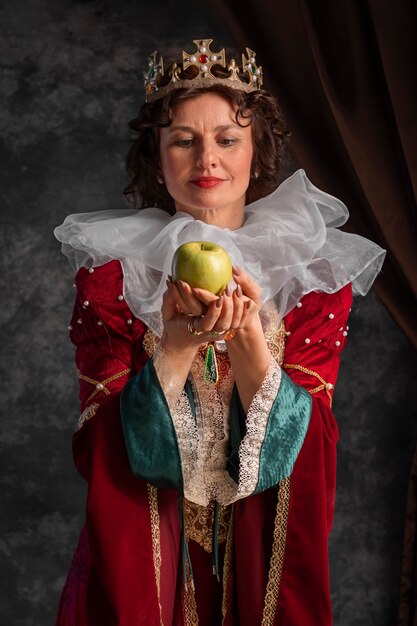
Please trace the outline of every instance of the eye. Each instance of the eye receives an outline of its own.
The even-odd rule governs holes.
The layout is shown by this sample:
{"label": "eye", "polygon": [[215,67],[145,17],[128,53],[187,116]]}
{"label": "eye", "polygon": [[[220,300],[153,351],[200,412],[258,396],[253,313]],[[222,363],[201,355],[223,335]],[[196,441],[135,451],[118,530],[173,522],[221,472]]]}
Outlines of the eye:
{"label": "eye", "polygon": [[189,147],[192,145],[193,139],[179,139],[174,142],[176,146],[183,147]]}
{"label": "eye", "polygon": [[226,147],[229,146],[230,146],[235,144],[237,140],[234,138],[223,137],[218,140],[219,144]]}

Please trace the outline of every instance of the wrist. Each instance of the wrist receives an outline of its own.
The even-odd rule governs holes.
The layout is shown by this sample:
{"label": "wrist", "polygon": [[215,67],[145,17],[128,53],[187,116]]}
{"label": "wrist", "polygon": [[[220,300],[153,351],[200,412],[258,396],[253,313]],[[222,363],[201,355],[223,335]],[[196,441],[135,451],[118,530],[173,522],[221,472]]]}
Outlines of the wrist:
{"label": "wrist", "polygon": [[270,361],[270,351],[264,335],[262,325],[259,316],[255,315],[253,320],[242,328],[236,331],[235,337],[227,342],[229,357],[236,359],[244,359],[249,358],[253,359],[259,364],[265,365]]}
{"label": "wrist", "polygon": [[240,343],[250,343],[255,340],[260,338],[264,338],[263,330],[260,318],[257,312],[256,314],[252,315],[243,328],[239,328],[236,332],[235,336],[231,342]]}

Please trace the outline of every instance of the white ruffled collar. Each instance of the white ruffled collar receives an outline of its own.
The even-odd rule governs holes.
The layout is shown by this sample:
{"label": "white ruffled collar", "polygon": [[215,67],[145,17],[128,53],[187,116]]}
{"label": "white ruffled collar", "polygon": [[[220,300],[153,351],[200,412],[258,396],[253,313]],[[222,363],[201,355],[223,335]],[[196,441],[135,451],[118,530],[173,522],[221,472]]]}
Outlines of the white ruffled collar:
{"label": "white ruffled collar", "polygon": [[224,229],[196,220],[186,213],[178,212],[172,217],[157,207],[139,210],[112,210],[70,215],[54,232],[74,269],[101,265],[115,258],[122,263],[124,278],[124,296],[133,313],[160,334],[159,316],[166,279],[171,272],[172,257],[178,246],[186,242],[198,240],[215,241],[229,252],[233,263],[245,268],[261,286],[263,301],[275,299],[281,317],[285,316],[305,294],[314,291],[335,292],[351,281],[354,293],[364,295],[370,288],[383,263],[385,251],[374,243],[360,236],[342,232],[336,229],[346,222],[349,214],[345,205],[339,200],[313,186],[303,170],[298,170],[281,184],[272,194],[245,207],[246,218],[242,227],[236,230]]}

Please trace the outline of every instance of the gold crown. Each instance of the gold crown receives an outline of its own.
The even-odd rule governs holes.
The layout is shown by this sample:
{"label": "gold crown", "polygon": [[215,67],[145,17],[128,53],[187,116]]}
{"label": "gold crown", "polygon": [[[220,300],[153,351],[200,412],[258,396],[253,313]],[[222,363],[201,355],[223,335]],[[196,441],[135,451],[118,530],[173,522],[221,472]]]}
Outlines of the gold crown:
{"label": "gold crown", "polygon": [[[242,63],[239,67],[233,58],[226,66],[225,49],[214,53],[210,48],[213,39],[198,39],[193,41],[198,49],[192,54],[182,51],[182,68],[175,61],[165,74],[162,56],[157,62],[157,51],[148,57],[148,69],[144,73],[146,97],[146,102],[152,102],[164,96],[174,89],[183,88],[199,88],[206,87],[216,84],[225,84],[233,88],[248,91],[257,90],[261,88],[263,81],[262,67],[257,65],[255,59],[256,55],[254,51],[246,47],[247,58],[242,53]],[[184,72],[190,67],[196,68],[193,77],[189,78],[183,77]],[[217,65],[217,74],[219,74],[219,68],[223,76],[213,74],[212,69]],[[243,81],[239,76],[239,72],[244,75]]]}

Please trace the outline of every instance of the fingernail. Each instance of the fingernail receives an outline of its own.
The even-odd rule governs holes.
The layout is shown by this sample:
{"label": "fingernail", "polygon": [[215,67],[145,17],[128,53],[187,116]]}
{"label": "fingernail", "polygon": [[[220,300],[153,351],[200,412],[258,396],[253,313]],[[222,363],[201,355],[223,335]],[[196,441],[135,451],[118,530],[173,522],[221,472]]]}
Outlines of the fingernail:
{"label": "fingernail", "polygon": [[200,290],[197,288],[192,288],[192,292],[197,295],[200,295]]}
{"label": "fingernail", "polygon": [[168,275],[168,278],[169,282],[172,282],[172,275]]}
{"label": "fingernail", "polygon": [[236,293],[237,297],[241,297],[242,295],[242,290],[240,285],[238,284],[236,289]]}
{"label": "fingernail", "polygon": [[241,269],[239,266],[235,265],[232,268],[234,274],[238,276],[239,275],[240,275],[242,270]]}
{"label": "fingernail", "polygon": [[177,281],[177,283],[181,289],[184,289],[185,288],[185,284],[182,280],[178,280],[180,281]]}
{"label": "fingernail", "polygon": [[226,296],[230,297],[231,293],[232,293],[231,286],[229,285],[227,285],[225,292]]}
{"label": "fingernail", "polygon": [[221,308],[223,304],[223,296],[220,296],[216,303],[216,307],[219,308]]}

